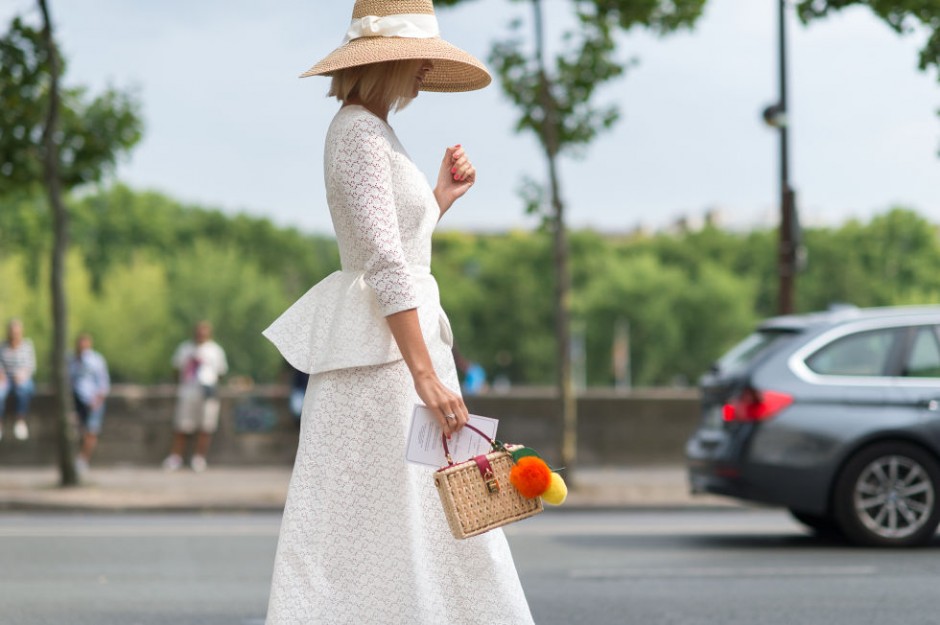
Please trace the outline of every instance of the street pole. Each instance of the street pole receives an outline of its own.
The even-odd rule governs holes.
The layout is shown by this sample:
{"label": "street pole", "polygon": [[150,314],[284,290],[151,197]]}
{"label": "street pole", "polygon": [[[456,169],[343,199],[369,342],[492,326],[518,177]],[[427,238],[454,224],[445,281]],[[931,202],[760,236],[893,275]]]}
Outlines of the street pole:
{"label": "street pole", "polygon": [[789,174],[788,130],[789,122],[787,95],[786,15],[786,0],[778,0],[779,11],[779,99],[776,112],[780,121],[777,125],[780,135],[780,206],[781,210],[778,255],[778,275],[779,279],[778,310],[779,314],[790,314],[794,312],[794,298],[797,248],[794,192],[790,187]]}

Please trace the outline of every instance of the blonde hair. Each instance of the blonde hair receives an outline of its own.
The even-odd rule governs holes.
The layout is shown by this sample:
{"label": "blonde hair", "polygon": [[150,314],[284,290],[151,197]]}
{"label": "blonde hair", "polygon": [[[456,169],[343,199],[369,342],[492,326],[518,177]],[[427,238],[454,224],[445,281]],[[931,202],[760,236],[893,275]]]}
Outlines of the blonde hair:
{"label": "blonde hair", "polygon": [[364,102],[376,103],[391,110],[400,111],[412,101],[415,79],[424,61],[420,59],[409,59],[367,64],[338,70],[332,74],[332,81],[328,96],[332,96],[345,103],[351,98],[358,98]]}

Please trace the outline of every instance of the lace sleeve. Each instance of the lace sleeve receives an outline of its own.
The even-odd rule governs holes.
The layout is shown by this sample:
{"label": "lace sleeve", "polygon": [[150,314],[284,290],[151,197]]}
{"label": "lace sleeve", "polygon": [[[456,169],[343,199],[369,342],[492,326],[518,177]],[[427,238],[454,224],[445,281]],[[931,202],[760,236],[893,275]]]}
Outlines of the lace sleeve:
{"label": "lace sleeve", "polygon": [[333,176],[330,182],[334,196],[338,201],[338,216],[345,221],[355,246],[365,257],[364,280],[375,291],[383,316],[418,307],[416,290],[403,249],[394,198],[390,156],[391,148],[378,120],[363,117],[355,121],[347,131],[338,137],[333,166]]}

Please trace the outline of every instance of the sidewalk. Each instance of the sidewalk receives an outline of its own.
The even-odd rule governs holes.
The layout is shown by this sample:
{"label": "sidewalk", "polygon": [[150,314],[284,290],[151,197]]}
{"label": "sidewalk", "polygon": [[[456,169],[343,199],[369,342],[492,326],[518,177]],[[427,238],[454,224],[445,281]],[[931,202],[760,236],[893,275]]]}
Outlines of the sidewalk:
{"label": "sidewalk", "polygon": [[[0,510],[99,511],[105,512],[184,511],[282,511],[291,471],[286,467],[256,467],[244,468],[213,466],[199,475],[187,469],[169,474],[156,467],[120,467],[92,468],[82,486],[68,489],[58,488],[58,472],[51,468],[0,467]],[[709,496],[690,496],[683,467],[587,468],[579,469],[564,509],[627,508],[725,507],[735,506],[734,500]]]}

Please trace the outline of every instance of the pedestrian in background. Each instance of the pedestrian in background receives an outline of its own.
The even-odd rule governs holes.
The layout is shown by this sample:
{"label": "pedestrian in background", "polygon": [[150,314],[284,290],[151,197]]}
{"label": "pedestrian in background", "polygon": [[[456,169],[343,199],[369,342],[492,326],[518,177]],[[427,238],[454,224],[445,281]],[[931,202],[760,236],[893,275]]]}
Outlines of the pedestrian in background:
{"label": "pedestrian in background", "polygon": [[97,445],[99,435],[102,427],[105,409],[105,402],[110,390],[110,376],[105,358],[94,349],[91,334],[83,333],[77,337],[75,351],[69,360],[68,366],[81,435],[80,449],[76,462],[76,471],[81,475],[87,473],[91,458]]}
{"label": "pedestrian in background", "polygon": [[291,368],[292,372],[292,377],[290,395],[289,401],[291,413],[294,419],[294,423],[299,427],[301,420],[306,391],[309,381],[309,374],[295,368]]}
{"label": "pedestrian in background", "polygon": [[475,395],[487,389],[487,381],[485,369],[479,363],[466,359],[455,344],[452,350],[456,368],[462,379],[461,388],[464,395]]}
{"label": "pedestrian in background", "polygon": [[193,340],[180,343],[171,361],[179,376],[178,397],[174,426],[174,436],[170,454],[163,462],[164,470],[175,471],[183,466],[183,456],[190,440],[195,436],[195,446],[189,465],[197,473],[207,469],[207,455],[211,440],[218,427],[220,404],[218,396],[218,386],[220,379],[228,370],[225,352],[212,338],[212,325],[207,321],[200,321],[195,325]]}
{"label": "pedestrian in background", "polygon": [[8,322],[6,340],[0,346],[0,440],[3,436],[3,424],[7,397],[12,392],[14,399],[15,424],[13,430],[14,437],[18,440],[28,440],[29,432],[26,419],[30,403],[34,393],[33,377],[36,369],[35,351],[31,340],[24,337],[23,323],[18,319],[12,319]]}

